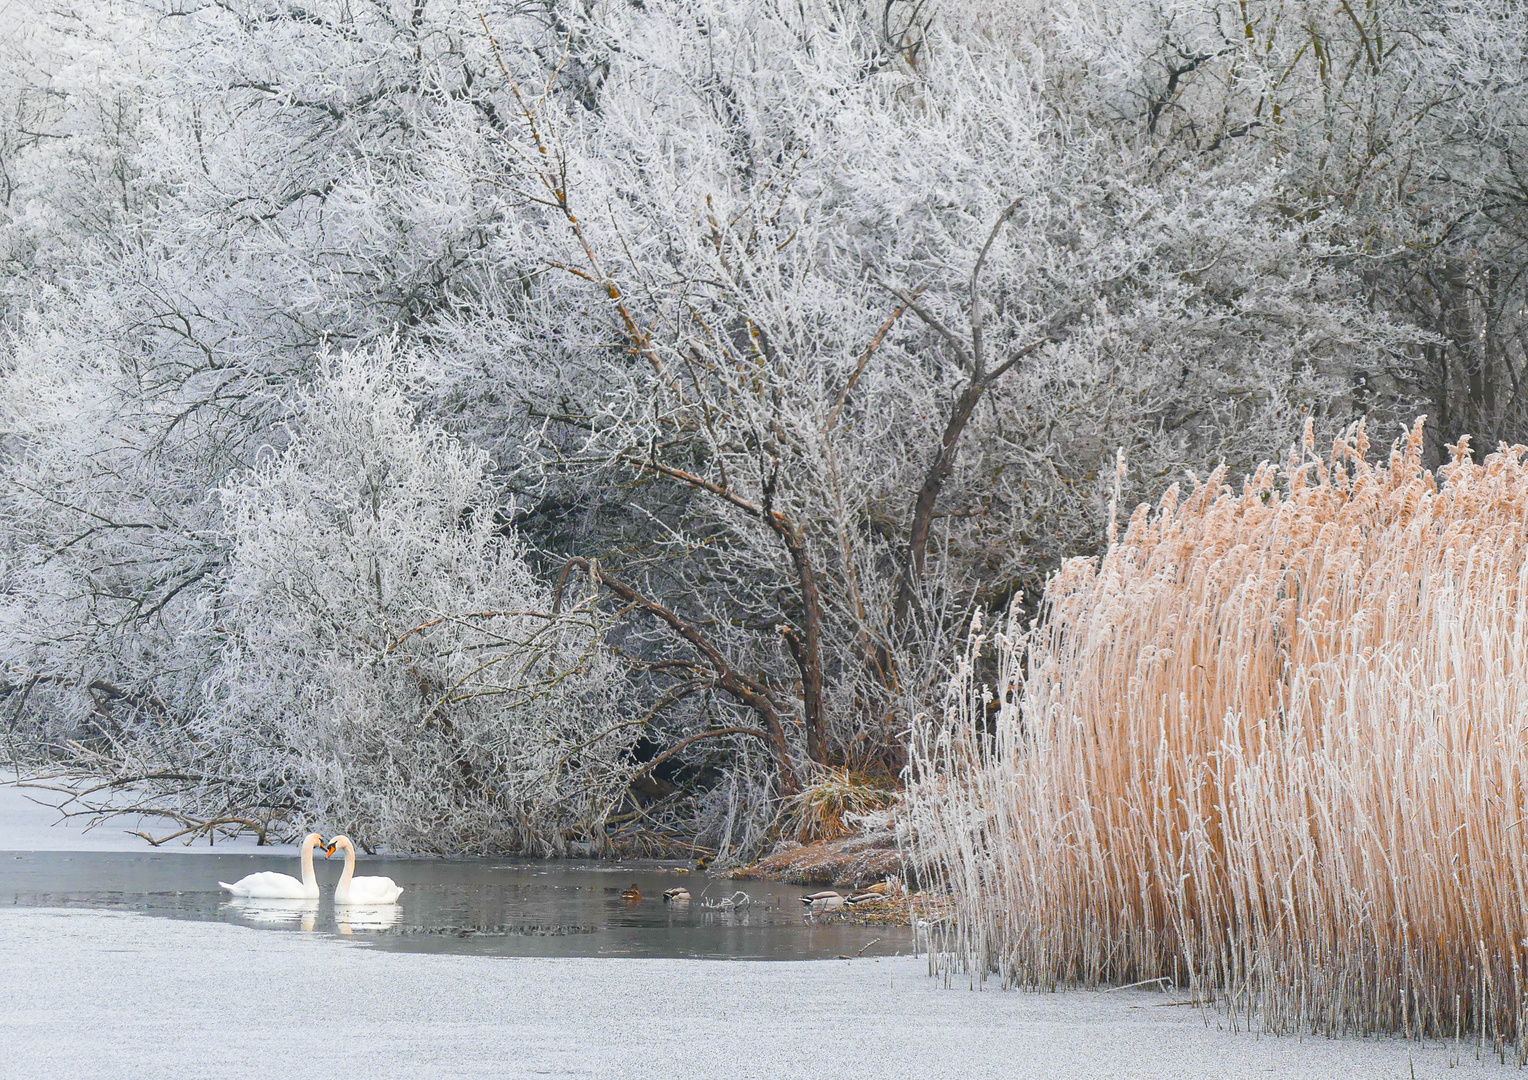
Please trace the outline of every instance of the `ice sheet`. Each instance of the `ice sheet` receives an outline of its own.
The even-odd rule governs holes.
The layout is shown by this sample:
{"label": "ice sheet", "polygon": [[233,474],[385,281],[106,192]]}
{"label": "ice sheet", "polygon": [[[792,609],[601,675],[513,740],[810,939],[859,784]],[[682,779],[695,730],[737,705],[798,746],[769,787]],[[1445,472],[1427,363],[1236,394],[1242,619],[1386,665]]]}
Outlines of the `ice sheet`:
{"label": "ice sheet", "polygon": [[672,960],[502,959],[393,953],[305,935],[112,913],[0,907],[0,1077],[29,1078],[356,1076],[435,1078],[555,1076],[716,1080],[807,1080],[814,1077],[1076,1079],[1101,1078],[1313,1080],[1523,1075],[1472,1052],[1447,1045],[1414,1046],[1392,1039],[1270,1038],[1224,1030],[1223,1017],[1165,1004],[1165,996],[1147,991],[1040,993],[944,989],[917,959],[763,963]]}

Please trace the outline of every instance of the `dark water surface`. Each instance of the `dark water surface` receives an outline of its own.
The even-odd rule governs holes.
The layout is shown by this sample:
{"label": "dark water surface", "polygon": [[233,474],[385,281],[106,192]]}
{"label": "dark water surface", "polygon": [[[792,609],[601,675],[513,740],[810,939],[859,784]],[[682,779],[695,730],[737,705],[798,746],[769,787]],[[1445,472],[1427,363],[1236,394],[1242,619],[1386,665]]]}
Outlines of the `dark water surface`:
{"label": "dark water surface", "polygon": [[[295,857],[170,853],[0,852],[0,905],[98,908],[184,919],[222,921],[280,931],[347,935],[387,949],[489,955],[679,957],[728,959],[791,960],[910,953],[913,933],[906,927],[862,927],[802,914],[801,887],[682,874],[659,864],[379,858],[360,860],[356,873],[390,876],[405,890],[396,906],[338,909],[330,901],[342,865],[318,859],[319,901],[232,900],[216,884],[266,869],[299,876]],[[680,885],[694,897],[688,905],[664,904],[661,893]],[[641,902],[626,902],[619,894],[635,882],[644,894]],[[741,892],[748,902],[731,907],[715,906]]]}

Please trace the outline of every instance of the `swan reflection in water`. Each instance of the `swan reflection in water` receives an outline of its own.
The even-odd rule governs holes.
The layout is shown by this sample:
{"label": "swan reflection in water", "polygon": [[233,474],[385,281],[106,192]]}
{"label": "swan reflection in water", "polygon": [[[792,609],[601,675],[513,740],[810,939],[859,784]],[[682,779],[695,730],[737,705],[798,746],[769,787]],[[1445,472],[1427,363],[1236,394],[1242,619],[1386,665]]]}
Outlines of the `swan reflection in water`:
{"label": "swan reflection in water", "polygon": [[336,923],[339,934],[350,935],[357,931],[379,931],[387,929],[395,924],[399,917],[399,908],[396,904],[362,905],[351,904],[336,906]]}
{"label": "swan reflection in water", "polygon": [[310,931],[315,929],[319,903],[317,899],[237,897],[227,902],[227,907],[249,922],[267,926],[300,924],[301,930]]}

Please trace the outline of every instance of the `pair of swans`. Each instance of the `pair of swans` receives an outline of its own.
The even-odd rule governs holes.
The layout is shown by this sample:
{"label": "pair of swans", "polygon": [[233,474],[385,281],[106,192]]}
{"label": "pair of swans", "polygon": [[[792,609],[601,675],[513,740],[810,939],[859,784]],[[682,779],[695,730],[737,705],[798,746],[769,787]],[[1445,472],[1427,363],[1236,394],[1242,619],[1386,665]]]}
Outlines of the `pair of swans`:
{"label": "pair of swans", "polygon": [[334,902],[338,905],[381,905],[395,903],[403,890],[387,877],[354,877],[356,863],[354,846],[347,836],[338,836],[326,845],[319,833],[312,833],[305,837],[300,849],[301,881],[286,874],[266,871],[249,875],[234,883],[219,882],[220,886],[235,896],[263,899],[318,899],[319,890],[313,863],[314,849],[323,848],[327,859],[338,849],[345,853],[345,868],[334,891]]}

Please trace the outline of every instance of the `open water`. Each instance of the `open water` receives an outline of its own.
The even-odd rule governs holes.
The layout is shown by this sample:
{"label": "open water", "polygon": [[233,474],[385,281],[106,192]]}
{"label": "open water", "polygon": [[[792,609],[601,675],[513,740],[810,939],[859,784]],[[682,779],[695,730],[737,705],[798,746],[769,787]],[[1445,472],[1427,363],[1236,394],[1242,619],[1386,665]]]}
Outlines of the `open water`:
{"label": "open water", "polygon": [[[0,851],[0,906],[75,907],[128,911],[176,919],[223,921],[281,932],[341,935],[387,949],[488,955],[673,957],[766,960],[792,960],[909,953],[914,943],[908,927],[857,926],[805,913],[799,897],[810,890],[776,883],[719,879],[657,863],[546,862],[525,860],[372,858],[359,860],[357,874],[390,876],[405,890],[398,904],[372,908],[336,908],[329,899],[342,867],[339,859],[317,861],[321,898],[317,901],[232,900],[216,884],[267,869],[299,876],[297,860],[290,855]],[[678,886],[693,894],[689,904],[665,904],[661,893]],[[620,893],[635,883],[643,893],[641,901],[625,901]]]}

